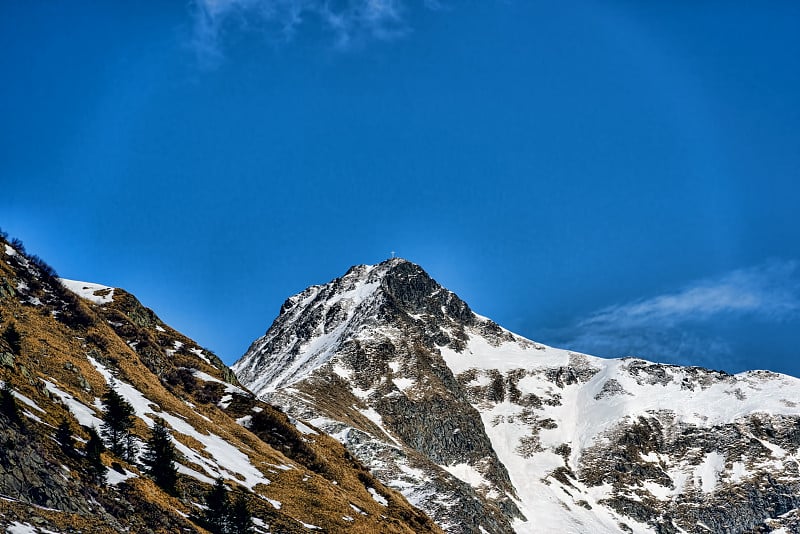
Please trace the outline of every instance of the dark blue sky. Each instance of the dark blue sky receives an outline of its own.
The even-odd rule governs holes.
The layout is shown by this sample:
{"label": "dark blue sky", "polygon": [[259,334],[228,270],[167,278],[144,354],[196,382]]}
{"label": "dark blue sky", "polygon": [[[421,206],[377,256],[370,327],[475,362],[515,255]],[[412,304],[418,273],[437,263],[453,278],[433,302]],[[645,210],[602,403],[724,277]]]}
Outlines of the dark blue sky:
{"label": "dark blue sky", "polygon": [[0,6],[0,225],[67,277],[125,287],[175,326],[232,362],[268,327],[286,296],[341,275],[351,264],[380,262],[393,251],[421,265],[480,312],[529,338],[605,356],[635,354],[652,359],[726,369],[767,368],[800,376],[800,223],[800,2],[596,2],[364,0],[335,2],[287,0],[207,0],[197,3],[11,2]]}

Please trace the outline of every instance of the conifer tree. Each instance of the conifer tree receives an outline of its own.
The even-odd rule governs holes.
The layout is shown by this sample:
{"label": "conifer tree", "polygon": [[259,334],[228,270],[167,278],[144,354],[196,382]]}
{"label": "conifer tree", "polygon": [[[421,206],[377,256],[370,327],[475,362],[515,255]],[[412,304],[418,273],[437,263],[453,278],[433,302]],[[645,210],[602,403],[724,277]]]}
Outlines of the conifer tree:
{"label": "conifer tree", "polygon": [[2,336],[12,353],[19,355],[21,351],[21,336],[12,321],[6,328],[3,332]]}
{"label": "conifer tree", "polygon": [[228,534],[228,519],[230,511],[230,505],[227,493],[227,489],[221,476],[216,481],[213,487],[205,496],[205,502],[206,508],[203,519],[206,527],[213,534]]}
{"label": "conifer tree", "polygon": [[177,469],[175,464],[176,454],[169,430],[161,418],[156,418],[142,458],[145,470],[161,488],[174,496],[177,492]]}
{"label": "conifer tree", "polygon": [[104,484],[107,467],[102,463],[101,454],[105,449],[103,442],[94,427],[88,429],[89,439],[85,448],[85,458],[87,465],[87,470],[91,478],[95,481]]}
{"label": "conifer tree", "polygon": [[139,450],[139,448],[135,438],[132,434],[128,432],[125,436],[124,441],[124,450],[122,456],[124,460],[130,463],[135,463],[137,454]]}
{"label": "conifer tree", "polygon": [[130,433],[133,423],[134,408],[126,400],[113,389],[109,387],[102,397],[103,413],[103,423],[101,427],[101,433],[108,443],[108,447],[111,453],[132,462],[135,456],[135,443]]}
{"label": "conifer tree", "polygon": [[2,388],[0,388],[0,413],[4,414],[9,420],[13,424],[19,427],[23,427],[23,423],[16,400],[9,382],[4,382]]}
{"label": "conifer tree", "polygon": [[230,507],[228,526],[228,532],[231,534],[251,534],[253,531],[252,517],[248,505],[248,500],[243,494],[239,494],[234,500]]}
{"label": "conifer tree", "polygon": [[63,417],[56,430],[55,439],[59,444],[62,451],[68,457],[73,458],[76,456],[75,441],[70,423],[66,417]]}

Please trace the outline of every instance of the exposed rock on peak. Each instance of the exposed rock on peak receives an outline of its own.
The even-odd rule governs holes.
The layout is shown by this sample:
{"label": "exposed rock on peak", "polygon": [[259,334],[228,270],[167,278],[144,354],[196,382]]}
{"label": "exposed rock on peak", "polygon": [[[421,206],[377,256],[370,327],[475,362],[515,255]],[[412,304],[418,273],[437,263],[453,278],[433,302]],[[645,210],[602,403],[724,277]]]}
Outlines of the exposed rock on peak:
{"label": "exposed rock on peak", "polygon": [[468,305],[451,292],[442,287],[417,265],[400,258],[394,258],[375,265],[358,265],[350,268],[343,276],[323,285],[312,286],[285,301],[276,320],[266,334],[253,343],[245,356],[233,367],[240,379],[248,382],[257,394],[290,385],[329,361],[344,343],[370,338],[375,328],[396,323],[408,325],[424,340],[437,346],[449,345],[459,351],[466,338],[464,327],[480,322]]}

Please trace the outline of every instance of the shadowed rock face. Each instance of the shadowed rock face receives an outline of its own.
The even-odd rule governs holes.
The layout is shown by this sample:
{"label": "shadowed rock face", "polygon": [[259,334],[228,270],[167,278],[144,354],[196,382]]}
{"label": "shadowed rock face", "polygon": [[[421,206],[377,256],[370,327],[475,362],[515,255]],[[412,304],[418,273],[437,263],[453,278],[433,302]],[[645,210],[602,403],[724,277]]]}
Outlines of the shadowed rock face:
{"label": "shadowed rock face", "polygon": [[29,436],[11,426],[6,418],[0,413],[0,487],[8,497],[39,506],[83,514],[89,513],[90,507],[86,497],[73,485],[68,483],[58,475],[60,466],[49,461],[37,450],[41,447]]}
{"label": "shadowed rock face", "polygon": [[434,281],[420,266],[395,258],[375,266],[357,266],[329,284],[313,286],[286,301],[277,320],[234,367],[239,379],[259,396],[282,406],[289,414],[309,420],[344,443],[383,482],[403,492],[449,532],[573,531],[578,532],[753,532],[779,528],[798,533],[800,426],[800,380],[772,373],[755,372],[732,375],[700,368],[664,365],[636,359],[606,360],[546,347],[517,336],[474,314],[466,303]]}
{"label": "shadowed rock face", "polygon": [[427,274],[423,269],[412,263],[400,260],[393,263],[382,280],[381,286],[387,296],[387,300],[390,305],[407,314],[418,315],[424,314],[435,322],[442,323],[453,322],[462,326],[474,325],[475,317],[468,305],[453,293],[444,289]]}

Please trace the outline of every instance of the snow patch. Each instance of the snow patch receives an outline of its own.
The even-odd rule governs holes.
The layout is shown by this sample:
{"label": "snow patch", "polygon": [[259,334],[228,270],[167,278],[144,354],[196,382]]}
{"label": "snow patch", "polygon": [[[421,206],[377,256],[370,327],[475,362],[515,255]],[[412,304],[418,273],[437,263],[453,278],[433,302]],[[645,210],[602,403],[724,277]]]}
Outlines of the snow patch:
{"label": "snow patch", "polygon": [[402,391],[404,391],[416,385],[416,381],[412,379],[406,378],[393,378],[392,380],[395,385]]}
{"label": "snow patch", "polygon": [[770,451],[772,456],[779,459],[784,458],[788,453],[783,448],[779,446],[764,440],[757,440],[766,448]]}
{"label": "snow patch", "polygon": [[193,375],[197,378],[203,381],[210,382],[214,382],[219,383],[225,385],[225,393],[236,393],[243,396],[249,396],[248,392],[243,389],[219,379],[199,370],[195,369],[190,369]]}
{"label": "snow patch", "polygon": [[209,359],[204,354],[202,349],[196,348],[192,348],[194,349],[189,349],[189,351],[197,356],[201,359],[208,364],[213,366],[213,365]]}
{"label": "snow patch", "polygon": [[379,493],[372,487],[368,487],[367,489],[370,494],[375,501],[383,506],[388,506],[388,500]]}
{"label": "snow patch", "polygon": [[[208,476],[202,474],[180,463],[176,463],[176,468],[179,473],[189,476],[201,482],[214,485],[215,481],[216,480]],[[180,449],[176,443],[176,448]]]}
{"label": "snow patch", "polygon": [[31,525],[27,523],[20,523],[15,521],[15,522],[7,526],[5,531],[9,534],[36,534],[37,530]]}
{"label": "snow patch", "polygon": [[60,281],[66,288],[80,297],[100,305],[107,304],[113,301],[114,288],[98,284],[78,281],[61,278]]}
{"label": "snow patch", "polygon": [[82,403],[69,394],[61,390],[53,383],[44,379],[40,379],[44,384],[46,389],[60,399],[62,403],[66,405],[70,411],[77,420],[80,425],[92,428],[100,428],[103,422],[100,418],[96,417],[96,413],[93,409]]}
{"label": "snow patch", "polygon": [[752,475],[752,473],[748,470],[743,462],[733,462],[732,467],[730,473],[730,477],[732,482],[737,483],[743,479]]}
{"label": "snow patch", "polygon": [[236,423],[242,426],[247,427],[248,427],[252,419],[252,415],[247,415],[236,419]]}
{"label": "snow patch", "polygon": [[717,484],[720,472],[724,471],[725,457],[717,451],[711,451],[696,468],[694,472],[694,477],[695,485],[700,486],[703,492],[708,493],[713,491]]}
{"label": "snow patch", "polygon": [[261,519],[257,517],[251,517],[253,524],[256,528],[256,532],[259,534],[269,534],[268,524]]}
{"label": "snow patch", "polygon": [[106,479],[107,483],[112,485],[116,485],[130,478],[138,476],[135,473],[123,468],[126,473],[120,473],[114,469],[108,469],[106,473]]}
{"label": "snow patch", "polygon": [[26,396],[16,391],[12,391],[12,395],[18,400],[22,402],[28,406],[42,413],[46,413],[46,411],[41,408],[32,400]]}
{"label": "snow patch", "polygon": [[481,473],[476,470],[474,466],[466,463],[461,463],[457,464],[440,466],[457,478],[465,482],[474,488],[489,485]]}
{"label": "snow patch", "polygon": [[318,432],[306,425],[302,422],[293,418],[290,418],[290,422],[297,428],[297,430],[304,434],[318,435]]}
{"label": "snow patch", "polygon": [[29,411],[26,410],[22,412],[22,414],[31,419],[41,424],[46,424],[43,420]]}
{"label": "snow patch", "polygon": [[225,394],[220,400],[217,404],[217,406],[223,409],[227,409],[232,401],[233,400],[233,396],[229,394]]}
{"label": "snow patch", "polygon": [[38,528],[31,525],[27,523],[21,523],[16,521],[6,527],[6,534],[58,534],[57,532],[46,529],[40,527]]}
{"label": "snow patch", "polygon": [[396,446],[400,447],[400,445],[394,437],[384,427],[381,415],[374,409],[374,408],[370,407],[366,409],[359,409],[359,412],[372,422],[382,431],[385,436],[389,437]]}
{"label": "snow patch", "polygon": [[668,487],[658,484],[649,480],[645,480],[642,484],[645,489],[655,497],[660,500],[665,500],[673,497],[674,491]]}

